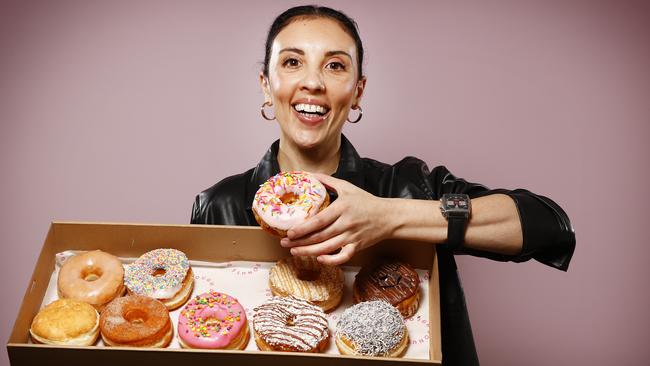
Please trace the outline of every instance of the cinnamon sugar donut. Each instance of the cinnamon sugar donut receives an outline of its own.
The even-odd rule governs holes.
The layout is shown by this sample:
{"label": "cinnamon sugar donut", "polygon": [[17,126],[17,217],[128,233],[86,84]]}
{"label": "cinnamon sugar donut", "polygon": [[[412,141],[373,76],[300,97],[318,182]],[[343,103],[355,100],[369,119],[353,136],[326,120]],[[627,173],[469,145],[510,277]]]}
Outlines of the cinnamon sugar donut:
{"label": "cinnamon sugar donut", "polygon": [[329,336],[329,329],[325,313],[318,307],[304,300],[291,297],[273,297],[258,307],[254,309],[253,326],[255,341],[261,351],[268,351],[320,352],[324,351],[328,344]]}
{"label": "cinnamon sugar donut", "polygon": [[96,309],[89,304],[84,302],[70,299],[59,299],[45,306],[36,316],[33,320],[29,331],[34,342],[53,345],[67,345],[88,346],[94,344],[99,334],[99,315]]}
{"label": "cinnamon sugar donut", "polygon": [[98,250],[78,254],[70,258],[64,263],[59,272],[57,280],[57,287],[59,298],[69,298],[85,302],[94,306],[97,310],[101,311],[103,306],[115,298],[124,294],[124,287],[123,283],[124,273],[123,265],[118,258],[108,253]]}
{"label": "cinnamon sugar donut", "polygon": [[404,318],[408,318],[412,316],[416,313],[419,303],[420,290],[419,289],[419,278],[417,273],[410,265],[400,262],[384,262],[375,266],[363,267],[360,272],[356,275],[353,287],[353,297],[355,303],[373,300],[383,300],[388,302],[399,310]]}
{"label": "cinnamon sugar donut", "polygon": [[149,297],[137,295],[129,295],[114,300],[106,306],[99,319],[102,339],[106,345],[111,346],[152,347],[160,348],[165,347],[171,342],[173,330],[168,310],[162,302]]}
{"label": "cinnamon sugar donut", "polygon": [[287,231],[293,226],[314,215],[329,205],[329,196],[323,184],[308,173],[299,171],[282,172],[270,178],[260,186],[255,195],[252,207],[253,212],[257,221],[264,230],[276,236],[287,237]]}
{"label": "cinnamon sugar donut", "polygon": [[155,249],[144,254],[131,264],[126,267],[125,277],[124,281],[129,293],[147,296],[160,300],[170,310],[180,307],[191,295],[194,283],[194,276],[187,256],[181,251],[174,249]]}
{"label": "cinnamon sugar donut", "polygon": [[338,321],[335,342],[341,354],[348,355],[380,356],[385,357],[399,357],[403,355],[408,347],[408,331],[401,315],[397,309],[385,301],[369,301],[357,304],[345,310]]}
{"label": "cinnamon sugar donut", "polygon": [[320,307],[327,312],[336,308],[341,301],[343,293],[344,276],[342,271],[339,267],[326,265],[319,263],[315,257],[288,257],[279,261],[270,269],[269,276],[269,284],[273,295],[280,296],[287,296],[292,295],[298,298],[307,300]]}

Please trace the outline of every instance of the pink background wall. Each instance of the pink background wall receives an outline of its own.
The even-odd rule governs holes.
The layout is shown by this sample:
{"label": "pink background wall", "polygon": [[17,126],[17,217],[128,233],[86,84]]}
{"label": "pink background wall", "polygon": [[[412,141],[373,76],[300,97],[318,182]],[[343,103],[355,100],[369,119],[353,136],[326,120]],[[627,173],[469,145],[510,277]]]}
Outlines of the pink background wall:
{"label": "pink background wall", "polygon": [[[579,243],[568,274],[535,263],[506,264],[468,257],[458,258],[480,357],[484,365],[647,365],[649,332],[648,255],[646,224],[650,115],[650,9],[646,2],[500,2],[496,3],[333,1],[324,3],[343,10],[358,21],[367,51],[367,89],[362,122],[344,130],[361,154],[391,163],[412,154],[434,165],[446,164],[455,174],[494,187],[524,187],[553,198],[570,213]],[[5,343],[48,226],[51,220],[187,223],[194,195],[223,177],[252,167],[279,133],[275,124],[261,120],[258,109],[263,100],[257,82],[266,31],[273,17],[296,2],[125,1],[103,2],[70,1],[4,2],[0,6],[0,168],[2,173],[0,239],[8,254],[0,267],[1,289],[0,342]],[[461,137],[462,149],[449,136]],[[4,351],[0,363],[8,362]]]}

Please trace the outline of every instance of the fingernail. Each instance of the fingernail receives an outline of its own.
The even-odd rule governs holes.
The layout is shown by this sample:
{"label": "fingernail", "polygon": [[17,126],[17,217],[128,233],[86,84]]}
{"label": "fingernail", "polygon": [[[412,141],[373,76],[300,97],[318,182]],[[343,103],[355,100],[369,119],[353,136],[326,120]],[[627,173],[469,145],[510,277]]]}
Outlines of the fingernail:
{"label": "fingernail", "polygon": [[291,255],[296,255],[296,250],[293,248],[291,248],[290,251]]}
{"label": "fingernail", "polygon": [[280,243],[282,247],[284,247],[288,246],[289,242],[290,241],[286,238],[282,238],[284,239],[281,239]]}

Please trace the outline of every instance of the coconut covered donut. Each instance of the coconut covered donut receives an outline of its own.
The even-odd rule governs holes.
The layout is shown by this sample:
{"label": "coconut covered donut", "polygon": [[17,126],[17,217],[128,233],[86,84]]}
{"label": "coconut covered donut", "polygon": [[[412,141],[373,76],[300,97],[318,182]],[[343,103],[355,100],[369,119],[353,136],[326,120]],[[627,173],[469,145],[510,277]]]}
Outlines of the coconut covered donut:
{"label": "coconut covered donut", "polygon": [[299,171],[282,172],[270,178],[260,186],[255,195],[252,207],[256,220],[264,230],[278,237],[286,237],[288,229],[314,215],[329,205],[329,196],[324,185],[308,173]]}
{"label": "coconut covered donut", "polygon": [[177,308],[187,301],[191,294],[194,282],[194,276],[187,256],[181,251],[174,249],[156,249],[144,254],[126,268],[124,281],[129,293],[151,297],[159,300],[170,310]]}
{"label": "coconut covered donut", "polygon": [[384,301],[369,301],[357,304],[345,310],[338,322],[335,342],[341,354],[348,355],[380,356],[385,357],[399,357],[404,354],[408,346],[408,332],[402,316],[396,308]]}

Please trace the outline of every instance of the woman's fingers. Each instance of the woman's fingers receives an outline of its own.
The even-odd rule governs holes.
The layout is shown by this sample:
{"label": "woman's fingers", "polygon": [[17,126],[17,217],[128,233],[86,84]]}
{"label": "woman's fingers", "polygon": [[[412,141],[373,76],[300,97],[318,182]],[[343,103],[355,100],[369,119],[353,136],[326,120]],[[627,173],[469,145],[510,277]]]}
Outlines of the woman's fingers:
{"label": "woman's fingers", "polygon": [[335,202],[315,215],[309,218],[303,222],[291,228],[287,233],[287,237],[292,240],[304,237],[304,236],[322,229],[333,223],[340,215],[339,209]]}
{"label": "woman's fingers", "polygon": [[342,233],[343,231],[337,223],[336,220],[335,222],[327,226],[321,230],[316,231],[294,240],[287,238],[283,238],[280,242],[281,246],[289,248],[302,246],[316,244],[323,242]]}
{"label": "woman's fingers", "polygon": [[340,193],[341,188],[343,188],[347,184],[351,184],[348,182],[325,174],[317,173],[309,173],[312,175],[318,180],[326,186],[332,189],[338,193]]}
{"label": "woman's fingers", "polygon": [[321,263],[327,265],[338,265],[342,264],[346,262],[352,258],[356,251],[357,243],[351,243],[346,245],[341,248],[340,252],[333,254],[328,254],[318,255],[317,260]]}
{"label": "woman's fingers", "polygon": [[307,246],[303,246],[291,248],[291,254],[295,256],[318,256],[324,254],[328,254],[333,252],[342,246],[345,242],[343,236],[336,236],[321,243]]}

